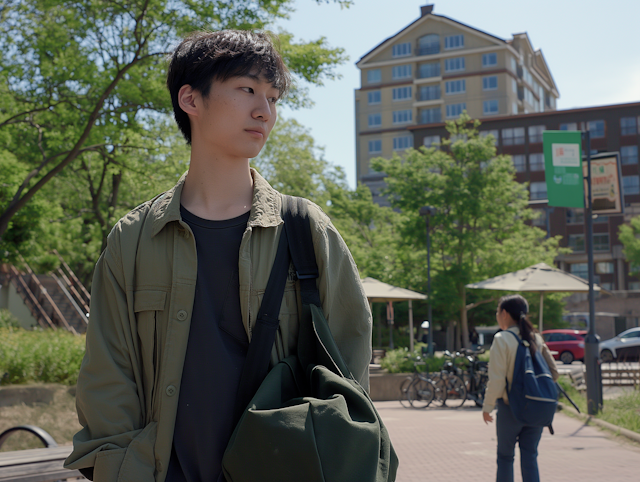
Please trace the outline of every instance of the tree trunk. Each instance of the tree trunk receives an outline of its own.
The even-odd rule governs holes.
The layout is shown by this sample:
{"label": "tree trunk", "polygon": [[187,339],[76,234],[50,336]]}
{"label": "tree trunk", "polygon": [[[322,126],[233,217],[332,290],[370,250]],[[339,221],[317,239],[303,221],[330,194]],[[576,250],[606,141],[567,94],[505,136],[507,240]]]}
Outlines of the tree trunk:
{"label": "tree trunk", "polygon": [[461,307],[461,319],[460,336],[463,349],[464,348],[470,348],[468,325],[467,313],[466,292],[466,287],[462,284],[461,295],[462,300]]}

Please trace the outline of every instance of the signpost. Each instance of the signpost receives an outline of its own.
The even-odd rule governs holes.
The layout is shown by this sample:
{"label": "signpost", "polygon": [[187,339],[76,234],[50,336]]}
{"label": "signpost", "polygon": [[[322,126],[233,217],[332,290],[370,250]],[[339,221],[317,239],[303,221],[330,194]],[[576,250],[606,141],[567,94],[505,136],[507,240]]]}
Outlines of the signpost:
{"label": "signpost", "polygon": [[[619,212],[615,209],[622,209],[619,180],[619,169],[616,157],[616,168],[614,169],[610,161],[592,164],[591,157],[590,132],[568,131],[544,131],[543,136],[543,146],[545,158],[545,173],[549,206],[584,208],[587,227],[589,293],[589,321],[588,332],[585,338],[585,351],[584,360],[586,371],[588,414],[594,415],[602,408],[601,371],[600,373],[598,342],[595,331],[595,299],[593,287],[594,279],[593,238],[593,201],[598,200],[597,207],[603,212]],[[582,162],[581,147],[583,137],[586,145],[586,164],[583,169]],[[617,176],[618,193],[613,188],[614,171]],[[593,191],[594,179],[598,187]],[[587,194],[585,201],[585,189]]]}

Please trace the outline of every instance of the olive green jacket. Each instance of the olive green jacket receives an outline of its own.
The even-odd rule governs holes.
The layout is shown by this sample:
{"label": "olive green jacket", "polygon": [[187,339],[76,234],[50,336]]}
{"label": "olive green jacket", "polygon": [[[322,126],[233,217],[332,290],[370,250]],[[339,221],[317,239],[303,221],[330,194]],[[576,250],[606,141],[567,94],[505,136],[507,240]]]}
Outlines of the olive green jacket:
{"label": "olive green jacket", "polygon": [[[196,246],[192,231],[180,217],[180,199],[185,175],[173,189],[136,208],[119,221],[108,236],[108,243],[96,266],[92,288],[91,314],[87,334],[87,345],[77,384],[77,408],[82,430],[75,435],[73,451],[64,465],[72,469],[94,467],[94,481],[133,482],[164,481],[170,457],[184,359],[187,345],[197,274]],[[371,357],[371,315],[356,266],[343,240],[326,215],[314,204],[309,201],[309,213],[319,273],[318,284],[324,312],[337,343],[355,378],[368,390],[368,367]],[[253,201],[249,220],[239,250],[240,299],[242,318],[249,340],[274,259],[283,222],[280,214],[282,197],[253,169],[254,182]],[[271,358],[272,365],[296,350],[300,302],[294,280],[289,276],[280,313],[280,323]]]}

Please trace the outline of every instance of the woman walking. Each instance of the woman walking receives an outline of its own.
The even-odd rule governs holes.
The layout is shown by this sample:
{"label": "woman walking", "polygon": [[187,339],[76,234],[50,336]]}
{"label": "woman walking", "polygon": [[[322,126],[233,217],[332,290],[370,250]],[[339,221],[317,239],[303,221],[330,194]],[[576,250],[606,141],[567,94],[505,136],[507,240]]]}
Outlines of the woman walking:
{"label": "woman walking", "polygon": [[[522,482],[540,482],[537,460],[537,448],[544,428],[524,425],[515,419],[508,404],[508,387],[512,381],[518,342],[517,338],[509,334],[498,332],[494,337],[490,352],[489,379],[483,405],[483,418],[486,424],[493,421],[491,413],[497,406],[497,482],[511,482],[515,479],[513,466],[516,441],[520,447]],[[527,316],[529,307],[527,301],[521,295],[511,295],[500,298],[496,314],[497,323],[503,331],[511,331],[529,343],[532,353],[539,349],[548,365],[553,379],[557,381],[558,375],[554,361],[542,338],[535,330]]]}

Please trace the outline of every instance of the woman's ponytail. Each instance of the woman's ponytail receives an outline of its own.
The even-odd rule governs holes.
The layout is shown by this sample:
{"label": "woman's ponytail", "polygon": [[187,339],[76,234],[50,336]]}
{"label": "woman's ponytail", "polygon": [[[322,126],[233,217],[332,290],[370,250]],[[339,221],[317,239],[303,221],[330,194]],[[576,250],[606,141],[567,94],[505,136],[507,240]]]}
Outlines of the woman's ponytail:
{"label": "woman's ponytail", "polygon": [[517,324],[519,328],[521,338],[529,342],[531,354],[533,354],[537,348],[537,344],[535,336],[535,330],[527,315],[529,310],[528,302],[520,295],[509,295],[501,298],[498,306],[500,310],[505,310]]}

